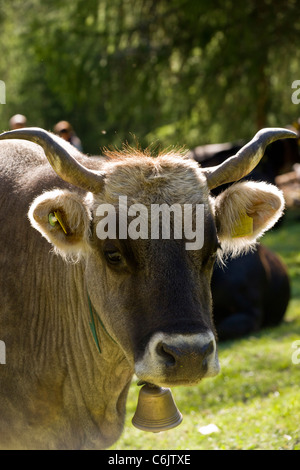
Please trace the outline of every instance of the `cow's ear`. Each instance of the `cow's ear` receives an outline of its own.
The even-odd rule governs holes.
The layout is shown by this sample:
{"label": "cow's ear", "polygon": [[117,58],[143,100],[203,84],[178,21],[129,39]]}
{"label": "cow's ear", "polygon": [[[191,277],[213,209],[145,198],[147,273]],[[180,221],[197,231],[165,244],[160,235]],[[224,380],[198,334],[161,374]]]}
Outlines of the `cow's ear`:
{"label": "cow's ear", "polygon": [[54,246],[55,250],[65,257],[70,258],[78,258],[84,252],[88,251],[88,244],[90,229],[91,214],[90,205],[88,198],[81,197],[78,193],[65,190],[56,189],[42,194],[33,201],[28,214],[32,226],[36,229]]}
{"label": "cow's ear", "polygon": [[215,213],[218,235],[222,248],[225,253],[230,253],[235,256],[255,245],[256,240],[275,224],[282,215],[284,207],[284,199],[280,190],[275,186],[265,183],[248,181],[234,184],[227,189],[215,199]]}

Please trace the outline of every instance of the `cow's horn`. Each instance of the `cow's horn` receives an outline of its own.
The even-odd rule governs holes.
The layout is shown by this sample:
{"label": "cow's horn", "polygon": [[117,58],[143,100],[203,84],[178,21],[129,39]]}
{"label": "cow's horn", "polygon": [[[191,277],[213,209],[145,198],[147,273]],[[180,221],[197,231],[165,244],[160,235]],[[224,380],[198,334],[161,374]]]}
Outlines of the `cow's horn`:
{"label": "cow's horn", "polygon": [[89,191],[98,192],[102,189],[104,178],[102,174],[93,171],[83,166],[68,153],[66,149],[62,146],[52,137],[50,133],[40,128],[30,127],[32,128],[22,128],[5,132],[0,135],[0,139],[22,139],[31,141],[41,146],[55,172],[65,181],[83,189]]}
{"label": "cow's horn", "polygon": [[297,137],[297,134],[287,129],[281,128],[266,128],[261,130],[255,135],[253,139],[238,151],[237,154],[227,159],[220,165],[203,169],[207,179],[209,189],[213,189],[226,183],[234,182],[239,180],[251,172],[257,165],[264,154],[266,146],[279,139],[289,138],[293,138]]}

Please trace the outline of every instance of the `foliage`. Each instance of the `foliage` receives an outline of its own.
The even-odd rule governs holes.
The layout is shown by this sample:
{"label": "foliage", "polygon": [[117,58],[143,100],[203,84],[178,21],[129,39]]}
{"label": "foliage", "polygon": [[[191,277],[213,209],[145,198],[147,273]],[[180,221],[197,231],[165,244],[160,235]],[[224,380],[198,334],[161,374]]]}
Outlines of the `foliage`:
{"label": "foliage", "polygon": [[37,125],[51,129],[57,120],[69,119],[83,141],[86,152],[99,153],[101,147],[113,144],[119,146],[125,140],[132,140],[134,134],[144,147],[156,139],[163,145],[185,145],[189,147],[205,143],[249,138],[259,127],[267,125],[283,126],[298,118],[297,106],[291,103],[291,84],[298,76],[300,22],[296,0],[247,0],[240,4],[232,0],[210,2],[185,0],[79,0],[63,3],[56,0],[12,0],[0,6],[1,38],[0,77],[7,85],[7,104],[1,107],[0,128],[5,129],[10,116],[18,111],[27,115],[30,125]]}
{"label": "foliage", "polygon": [[[134,380],[130,388],[125,429],[121,439],[110,449],[127,450],[139,449],[146,450],[152,449],[161,450],[209,450],[213,449],[230,450],[247,450],[252,449],[261,450],[300,449],[299,419],[300,409],[300,398],[298,388],[300,377],[300,364],[292,363],[293,341],[300,341],[300,277],[299,238],[300,234],[299,215],[288,214],[281,227],[264,236],[263,242],[279,254],[287,264],[292,284],[292,297],[285,320],[280,327],[267,329],[243,339],[219,344],[219,357],[222,371],[217,377],[205,380],[195,387],[177,387],[172,390],[176,403],[183,416],[183,422],[179,427],[157,434],[145,433],[134,428],[131,423],[136,406],[139,387]],[[199,429],[212,423],[217,426],[219,432],[207,435],[202,435]]]}

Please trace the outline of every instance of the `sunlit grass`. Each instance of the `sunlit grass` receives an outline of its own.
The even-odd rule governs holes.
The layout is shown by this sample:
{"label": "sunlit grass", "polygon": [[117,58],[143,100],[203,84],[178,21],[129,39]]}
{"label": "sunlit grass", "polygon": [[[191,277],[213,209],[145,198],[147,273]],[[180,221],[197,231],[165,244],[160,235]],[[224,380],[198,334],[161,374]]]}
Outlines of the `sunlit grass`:
{"label": "sunlit grass", "polygon": [[[281,226],[265,236],[263,242],[279,254],[288,266],[292,287],[292,297],[284,322],[278,328],[266,329],[249,337],[233,342],[226,342],[219,345],[219,355],[221,366],[221,372],[217,377],[205,380],[195,387],[177,387],[171,390],[183,417],[183,423],[176,428],[162,433],[154,434],[140,431],[132,426],[131,421],[135,411],[139,388],[134,380],[128,396],[126,423],[122,438],[111,448],[121,450],[144,449],[168,450],[223,449],[261,449],[268,450],[291,449],[300,449],[300,364],[293,364],[292,359],[293,352],[292,343],[300,338],[300,219],[292,213],[284,221]],[[202,435],[198,428],[214,423],[220,431],[207,435]]]}

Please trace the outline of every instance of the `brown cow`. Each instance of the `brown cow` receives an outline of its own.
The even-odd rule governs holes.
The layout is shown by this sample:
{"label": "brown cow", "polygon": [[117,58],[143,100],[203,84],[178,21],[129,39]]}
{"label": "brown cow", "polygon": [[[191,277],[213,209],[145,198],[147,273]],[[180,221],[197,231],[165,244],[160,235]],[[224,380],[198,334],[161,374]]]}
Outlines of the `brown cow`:
{"label": "brown cow", "polygon": [[[3,133],[0,138],[1,238],[0,273],[1,304],[0,313],[0,339],[5,344],[6,362],[0,365],[0,446],[6,449],[58,449],[107,448],[117,440],[123,429],[127,393],[134,371],[140,380],[163,386],[194,385],[203,378],[216,375],[219,370],[212,316],[210,282],[214,261],[221,246],[224,253],[238,253],[251,247],[262,234],[276,222],[283,212],[283,194],[275,187],[264,183],[238,182],[216,198],[211,197],[210,190],[226,182],[239,180],[257,164],[268,144],[277,139],[295,136],[292,132],[282,129],[264,129],[236,155],[217,167],[201,169],[196,162],[175,152],[153,157],[131,149],[110,154],[105,158],[88,158],[59,138],[41,129],[29,128]],[[169,207],[192,207],[194,235],[199,221],[204,244],[195,249],[187,244],[190,231],[179,237],[178,231],[171,236],[145,236],[145,229],[140,237],[142,219],[133,215],[165,204]],[[120,197],[128,203],[128,214],[121,215]],[[114,235],[110,207],[117,217],[117,231]],[[110,230],[103,236],[105,217]],[[175,213],[170,224],[175,229]]]}

